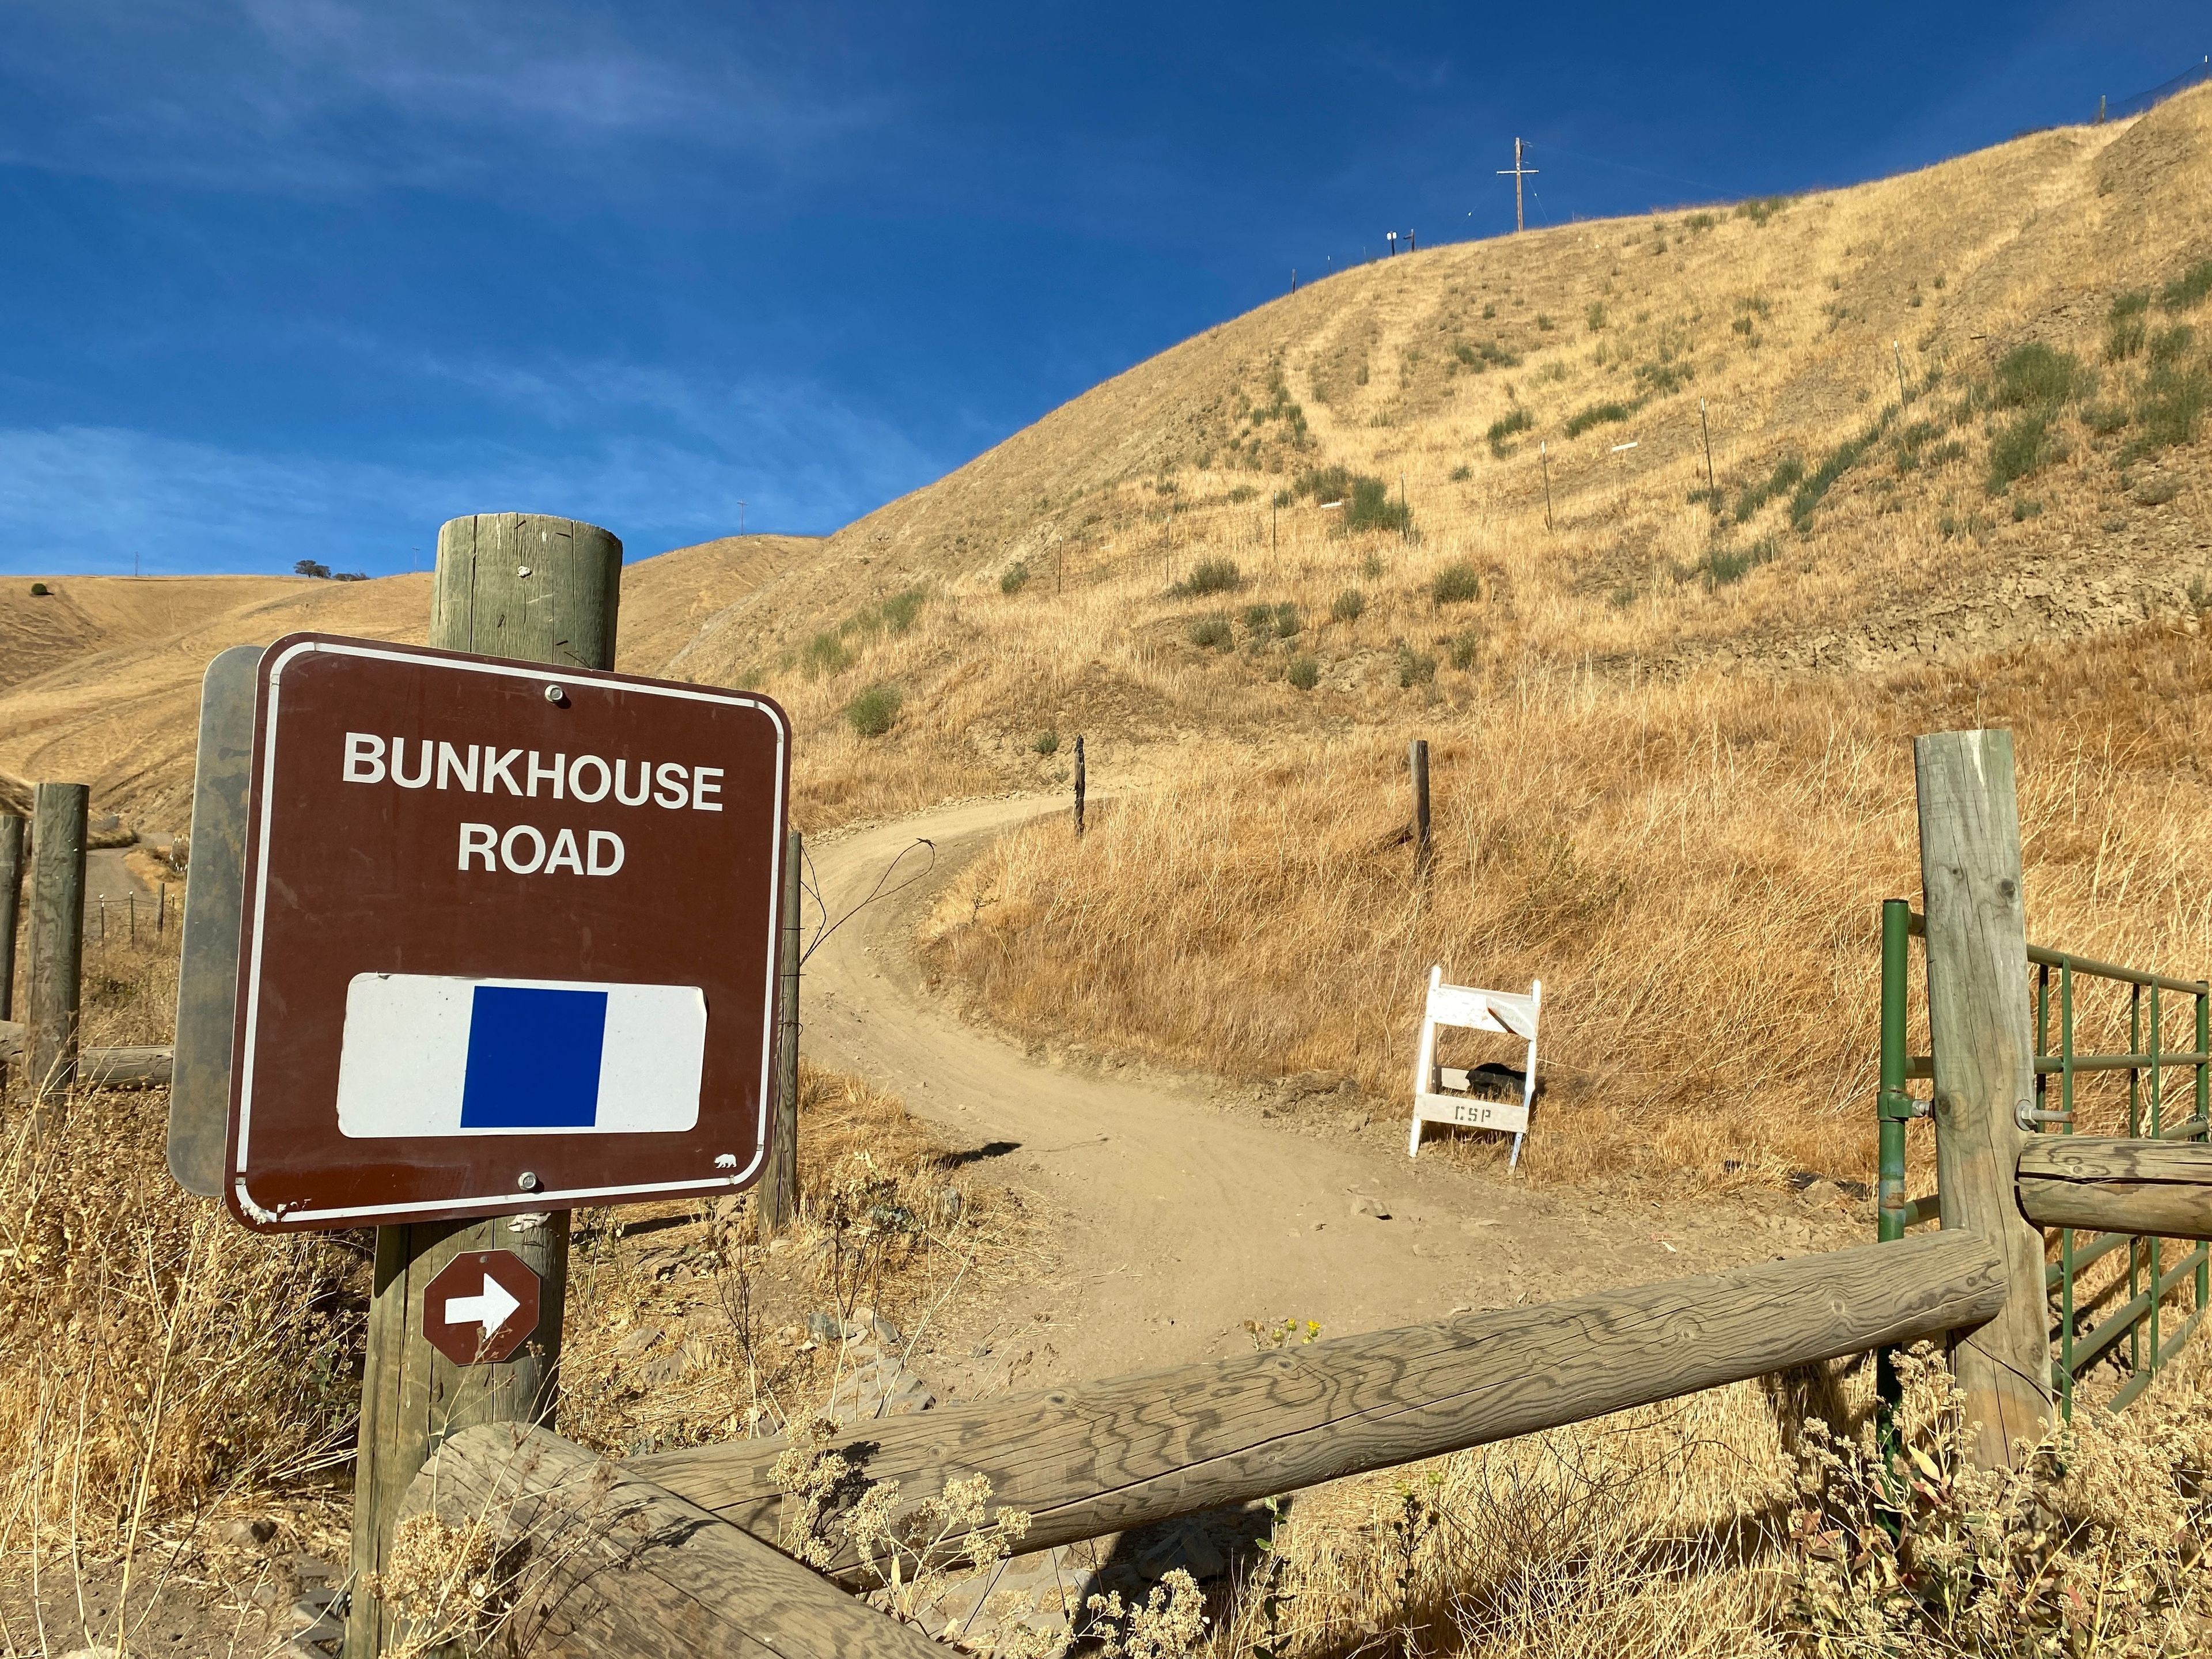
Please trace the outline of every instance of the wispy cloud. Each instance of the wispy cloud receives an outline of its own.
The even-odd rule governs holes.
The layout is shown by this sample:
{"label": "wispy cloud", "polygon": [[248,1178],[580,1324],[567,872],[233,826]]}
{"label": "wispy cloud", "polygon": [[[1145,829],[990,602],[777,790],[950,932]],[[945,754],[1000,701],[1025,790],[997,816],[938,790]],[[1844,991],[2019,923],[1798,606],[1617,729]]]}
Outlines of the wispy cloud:
{"label": "wispy cloud", "polygon": [[523,9],[476,1],[232,0],[228,5],[180,8],[149,0],[89,8],[70,0],[25,0],[10,8],[14,42],[0,70],[0,161],[69,173],[230,189],[326,192],[387,185],[461,191],[526,188],[547,174],[609,184],[632,173],[642,151],[660,167],[741,160],[752,185],[766,189],[803,172],[848,138],[878,127],[892,112],[880,95],[829,87],[764,29],[741,37],[674,21],[656,33],[632,15],[549,0]]}
{"label": "wispy cloud", "polygon": [[[658,398],[685,416],[662,434],[623,434],[527,448],[472,441],[368,459],[234,449],[118,427],[0,428],[0,571],[25,574],[129,570],[137,554],[147,570],[285,570],[301,556],[377,573],[409,568],[412,548],[428,548],[444,520],[473,511],[529,510],[562,514],[614,529],[634,557],[736,531],[742,499],[749,528],[823,532],[938,474],[943,465],[890,428],[805,385],[748,385],[714,395],[641,370],[629,395]],[[570,377],[606,390],[606,376],[556,368],[536,383],[568,392]],[[508,380],[518,397],[532,389],[525,379]]]}

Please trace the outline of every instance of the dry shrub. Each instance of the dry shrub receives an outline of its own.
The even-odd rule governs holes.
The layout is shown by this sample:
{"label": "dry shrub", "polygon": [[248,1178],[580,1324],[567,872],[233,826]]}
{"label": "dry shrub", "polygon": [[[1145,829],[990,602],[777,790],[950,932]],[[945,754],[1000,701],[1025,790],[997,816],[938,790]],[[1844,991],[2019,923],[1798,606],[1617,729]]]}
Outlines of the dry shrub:
{"label": "dry shrub", "polygon": [[1820,1375],[1826,1414],[1796,1419],[1787,1391],[1747,1383],[1325,1489],[1292,1501],[1237,1589],[1213,1651],[1306,1659],[1379,1651],[1526,1659],[1618,1654],[1893,1659],[2197,1654],[2212,1637],[2212,1590],[2201,1569],[2212,1534],[2212,1400],[2203,1359],[2176,1368],[2120,1417],[2085,1407],[2015,1474],[1973,1470],[1958,1393],[1937,1357],[1925,1349],[1899,1357],[1905,1388],[1893,1463],[1879,1447],[1865,1365]]}
{"label": "dry shrub", "polygon": [[170,1179],[163,1153],[164,1097],[158,1093],[81,1092],[40,1132],[19,1088],[9,1097],[10,1129],[0,1154],[0,1553],[71,1543],[99,1558],[122,1553],[145,1525],[189,1520],[230,1495],[265,1490],[343,1459],[357,1404],[356,1358],[366,1278],[364,1259],[339,1237],[247,1235],[210,1202],[186,1195]]}
{"label": "dry shrub", "polygon": [[[357,1355],[368,1275],[364,1255],[347,1235],[247,1235],[210,1202],[181,1192],[166,1166],[167,1092],[80,1091],[38,1122],[20,1073],[0,1098],[0,1554],[18,1569],[57,1546],[96,1561],[125,1558],[152,1532],[174,1541],[227,1499],[260,1495],[344,1461],[357,1407]],[[157,936],[144,913],[134,945],[122,913],[110,907],[106,942],[88,941],[84,965],[82,1038],[88,1045],[172,1042],[179,918]]]}
{"label": "dry shrub", "polygon": [[1948,1372],[1926,1355],[1903,1355],[1899,1455],[1887,1455],[1872,1422],[1849,1435],[1809,1422],[1798,1476],[1802,1506],[1792,1515],[1789,1625],[1799,1650],[1810,1654],[1903,1656],[1913,1659],[2027,1654],[2145,1656],[2200,1653],[2212,1636],[2212,1590],[2201,1569],[2212,1532],[2212,1428],[2202,1356],[2119,1416],[2087,1407],[2038,1448],[2017,1473],[1977,1470],[1967,1460],[1964,1399]]}
{"label": "dry shrub", "polygon": [[564,1338],[561,1433],[616,1455],[779,1431],[823,1408],[856,1361],[846,1342],[817,1335],[821,1322],[860,1328],[878,1316],[895,1322],[909,1345],[960,1299],[1036,1266],[1035,1224],[1017,1195],[968,1176],[894,1095],[854,1076],[800,1064],[800,1212],[796,1224],[774,1241],[758,1237],[750,1198],[608,1211],[580,1225],[571,1267],[571,1310]]}
{"label": "dry shrub", "polygon": [[[1527,680],[1472,733],[1433,741],[1435,868],[1425,883],[1413,870],[1402,750],[1395,738],[1352,738],[1286,757],[1199,763],[1098,817],[1080,842],[1055,820],[1001,839],[947,893],[926,937],[936,966],[969,982],[996,1017],[1025,1032],[1075,1036],[1245,1077],[1342,1069],[1377,1097],[1404,1094],[1421,990],[1433,963],[1452,980],[1514,988],[1544,980],[1544,1094],[1524,1168],[1553,1181],[1620,1169],[1868,1171],[1873,1162],[1880,901],[1919,890],[1910,737],[1978,720],[2017,726],[2031,937],[2099,957],[2195,975],[2212,954],[2212,915],[2194,872],[2212,866],[2211,798],[2191,759],[2192,730],[2212,715],[2212,650],[2148,628],[2072,652],[2038,647],[1945,671],[1902,671],[1869,688],[1820,679],[1769,685],[1716,677],[1627,692],[1579,678]],[[2125,1047],[2123,1000],[2084,991],[2081,1046]],[[2084,1093],[2084,1122],[2108,1121],[2124,1091],[2101,1082]]]}
{"label": "dry shrub", "polygon": [[1310,1659],[1366,1652],[1435,1652],[1530,1659],[1601,1654],[1752,1655],[1775,1653],[1779,1597],[1771,1560],[1790,1471],[1761,1391],[1749,1383],[1349,1482],[1290,1501],[1257,1563],[1240,1586],[1215,1651]]}

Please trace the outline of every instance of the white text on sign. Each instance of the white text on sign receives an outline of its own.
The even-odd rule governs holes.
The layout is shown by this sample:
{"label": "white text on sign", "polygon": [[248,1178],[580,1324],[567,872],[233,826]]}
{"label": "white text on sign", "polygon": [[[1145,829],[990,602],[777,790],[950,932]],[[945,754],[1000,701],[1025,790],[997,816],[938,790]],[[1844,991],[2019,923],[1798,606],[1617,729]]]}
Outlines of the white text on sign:
{"label": "white text on sign", "polygon": [[538,751],[394,737],[389,740],[374,734],[348,732],[342,776],[346,782],[374,785],[388,782],[404,789],[452,788],[488,795],[503,791],[516,798],[538,798],[542,784],[551,799],[595,804],[610,798],[624,807],[653,804],[666,809],[720,812],[723,768],[615,759],[611,763],[595,755],[553,755],[549,764]]}

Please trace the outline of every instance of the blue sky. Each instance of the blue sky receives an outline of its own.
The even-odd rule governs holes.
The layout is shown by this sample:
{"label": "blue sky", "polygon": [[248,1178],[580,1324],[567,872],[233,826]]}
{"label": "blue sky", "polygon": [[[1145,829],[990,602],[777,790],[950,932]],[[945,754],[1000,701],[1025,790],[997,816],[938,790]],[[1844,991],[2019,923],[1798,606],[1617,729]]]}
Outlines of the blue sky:
{"label": "blue sky", "polygon": [[2212,16],[2185,3],[1857,5],[1843,35],[1836,8],[1396,5],[733,5],[386,0],[0,0],[0,570],[32,572],[284,570],[302,556],[376,574],[406,569],[450,515],[507,508],[564,513],[613,528],[636,557],[738,527],[826,532],[951,468],[1084,389],[1170,344],[1413,228],[1424,245],[1510,230],[1510,140],[1530,141],[1533,223],[1855,181],[1981,146],[2160,82],[2212,52]]}

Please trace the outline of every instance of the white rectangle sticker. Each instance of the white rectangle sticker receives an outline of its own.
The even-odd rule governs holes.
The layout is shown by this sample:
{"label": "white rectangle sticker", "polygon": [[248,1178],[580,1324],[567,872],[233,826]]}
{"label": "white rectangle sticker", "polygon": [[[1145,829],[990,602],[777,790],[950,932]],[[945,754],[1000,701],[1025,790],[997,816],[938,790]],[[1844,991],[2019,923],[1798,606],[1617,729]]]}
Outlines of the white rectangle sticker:
{"label": "white rectangle sticker", "polygon": [[362,974],[349,983],[337,1100],[340,1130],[348,1138],[682,1132],[698,1120],[706,1025],[704,993],[697,987]]}
{"label": "white rectangle sticker", "polygon": [[1423,1092],[1416,1097],[1416,1116],[1422,1121],[1452,1125],[1463,1127],[1513,1133],[1526,1133],[1529,1110],[1522,1101],[1507,1103]]}

